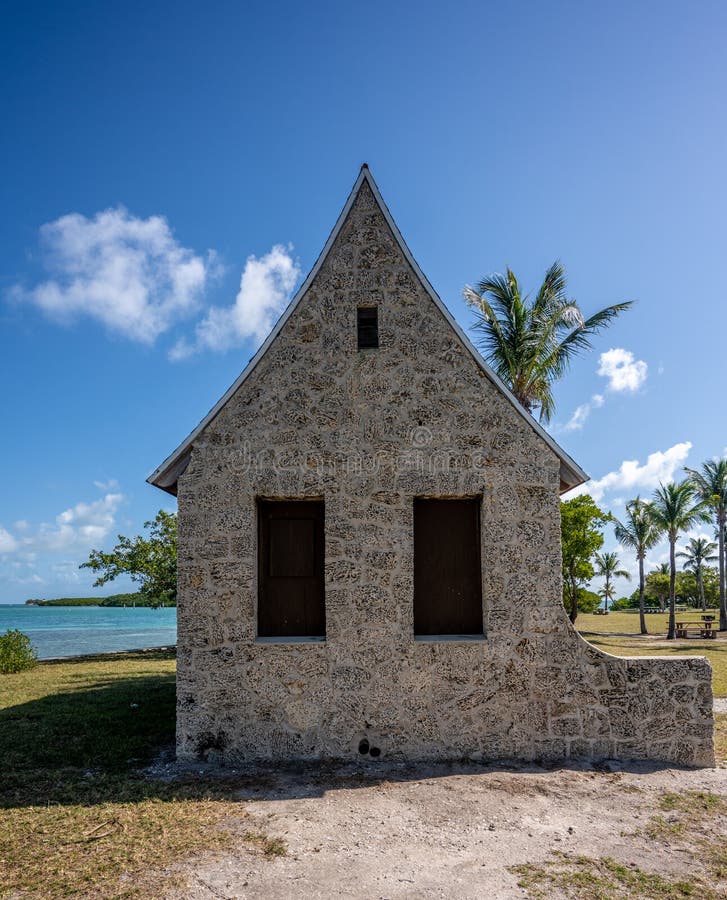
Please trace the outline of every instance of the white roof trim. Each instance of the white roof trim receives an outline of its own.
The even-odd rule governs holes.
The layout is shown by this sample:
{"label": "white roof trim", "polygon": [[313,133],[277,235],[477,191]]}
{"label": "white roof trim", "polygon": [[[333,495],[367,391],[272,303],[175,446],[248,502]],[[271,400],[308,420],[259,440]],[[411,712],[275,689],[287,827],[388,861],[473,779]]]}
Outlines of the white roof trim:
{"label": "white roof trim", "polygon": [[561,462],[561,479],[570,489],[588,480],[588,476],[545,430],[520,404],[511,392],[488,365],[451,314],[430,283],[412,255],[385,203],[368,166],[364,164],[332,231],[313,267],[265,341],[236,380],[187,438],[175,449],[146,480],[150,483],[173,494],[177,479],[186,468],[194,441],[221,410],[254,369],[282,329],[317,275],[341,229],[364,181],[369,185],[399,246],[416,276],[466,348],[491,382],[499,389],[517,411],[556,454]]}

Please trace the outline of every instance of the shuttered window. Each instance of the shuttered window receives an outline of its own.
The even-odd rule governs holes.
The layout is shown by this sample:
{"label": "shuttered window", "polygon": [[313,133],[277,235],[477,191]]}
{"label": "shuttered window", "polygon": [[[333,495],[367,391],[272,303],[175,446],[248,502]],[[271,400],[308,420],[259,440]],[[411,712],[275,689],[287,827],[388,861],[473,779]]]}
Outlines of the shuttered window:
{"label": "shuttered window", "polygon": [[378,307],[357,307],[358,349],[371,349],[379,347],[378,326]]}
{"label": "shuttered window", "polygon": [[258,505],[258,636],[263,637],[325,637],[324,555],[324,501],[279,501],[259,500]]}
{"label": "shuttered window", "polygon": [[414,635],[483,635],[482,588],[480,542],[480,499],[432,499],[416,498],[414,504]]}

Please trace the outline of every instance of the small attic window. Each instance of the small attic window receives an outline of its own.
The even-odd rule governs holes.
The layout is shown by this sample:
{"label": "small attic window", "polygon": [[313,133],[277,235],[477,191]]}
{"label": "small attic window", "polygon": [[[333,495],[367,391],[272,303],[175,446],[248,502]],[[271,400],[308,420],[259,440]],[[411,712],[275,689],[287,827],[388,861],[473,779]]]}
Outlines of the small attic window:
{"label": "small attic window", "polygon": [[378,326],[378,307],[358,307],[357,312],[357,321],[358,349],[375,349],[379,347]]}

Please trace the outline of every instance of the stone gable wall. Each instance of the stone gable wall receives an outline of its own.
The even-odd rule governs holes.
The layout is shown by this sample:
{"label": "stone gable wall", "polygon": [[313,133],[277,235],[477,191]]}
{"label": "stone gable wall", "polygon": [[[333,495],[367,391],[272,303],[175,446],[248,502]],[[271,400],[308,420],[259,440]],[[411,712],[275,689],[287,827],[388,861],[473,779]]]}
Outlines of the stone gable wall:
{"label": "stone gable wall", "polygon": [[[706,659],[616,659],[591,648],[573,630],[562,606],[559,524],[559,459],[479,369],[411,270],[365,181],[344,225],[309,290],[259,364],[194,445],[190,465],[179,481],[178,747],[181,759],[214,754],[230,759],[281,759],[355,756],[364,737],[386,757],[433,758],[642,758],[697,765],[713,765],[711,671]],[[327,640],[323,643],[256,643],[256,498],[324,497]],[[413,497],[481,495],[485,640],[424,641],[413,638]],[[356,306],[379,305],[380,350],[358,352],[356,346]]]}

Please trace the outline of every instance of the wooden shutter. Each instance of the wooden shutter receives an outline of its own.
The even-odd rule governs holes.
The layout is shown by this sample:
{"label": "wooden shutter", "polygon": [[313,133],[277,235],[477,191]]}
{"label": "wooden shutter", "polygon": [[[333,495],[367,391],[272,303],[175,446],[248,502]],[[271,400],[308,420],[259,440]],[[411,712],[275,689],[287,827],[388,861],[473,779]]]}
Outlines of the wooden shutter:
{"label": "wooden shutter", "polygon": [[481,558],[480,549],[480,499],[418,499],[414,499],[414,627],[415,635],[466,635],[483,633]]}
{"label": "wooden shutter", "polygon": [[378,328],[378,307],[359,307],[357,311],[358,349],[370,349],[379,347]]}
{"label": "wooden shutter", "polygon": [[324,552],[324,503],[320,501],[262,501],[258,502],[258,635],[274,637],[297,636],[325,637]]}

